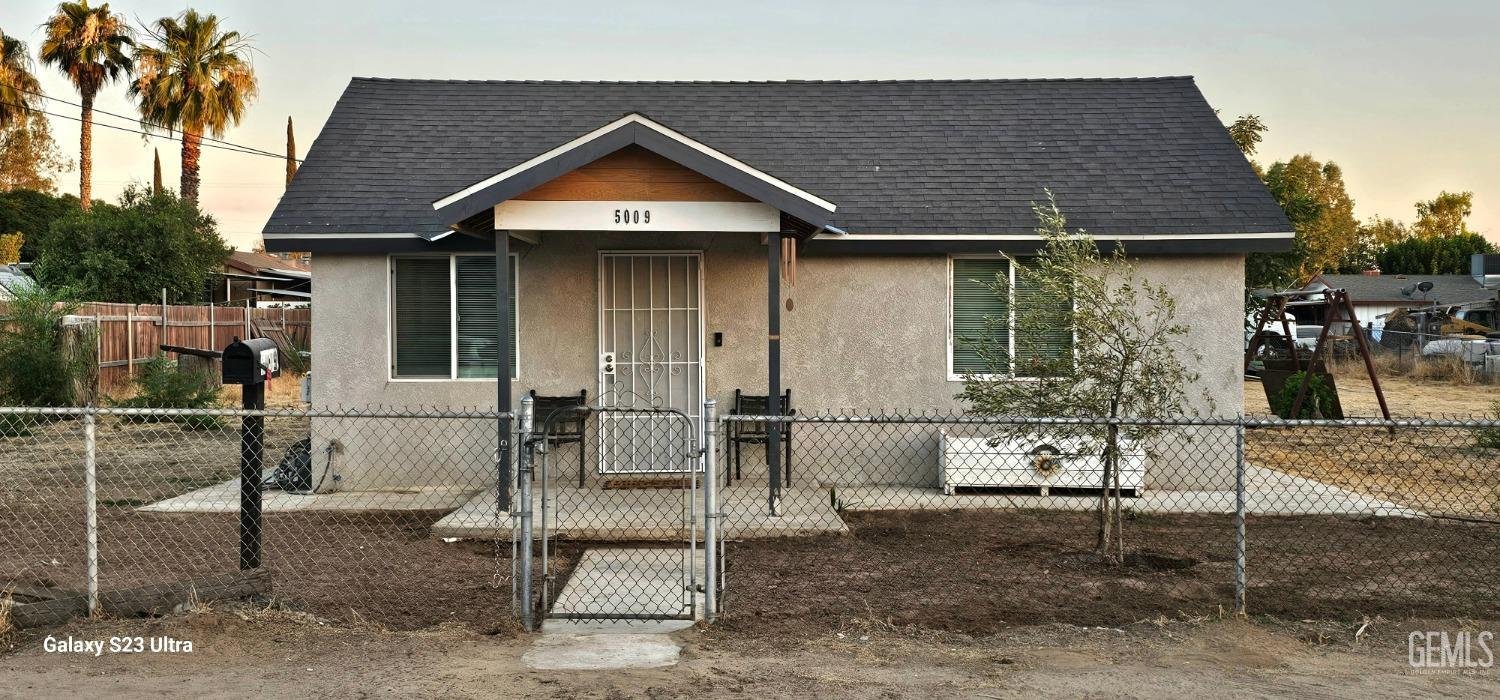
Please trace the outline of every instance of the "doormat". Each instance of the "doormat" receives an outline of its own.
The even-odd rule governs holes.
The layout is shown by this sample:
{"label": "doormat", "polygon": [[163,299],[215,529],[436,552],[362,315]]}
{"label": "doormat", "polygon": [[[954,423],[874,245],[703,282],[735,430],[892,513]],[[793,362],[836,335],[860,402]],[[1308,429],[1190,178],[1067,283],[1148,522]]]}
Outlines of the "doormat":
{"label": "doormat", "polygon": [[607,490],[637,490],[660,489],[688,489],[692,487],[692,479],[685,477],[662,477],[660,478],[623,478],[605,479],[603,488]]}

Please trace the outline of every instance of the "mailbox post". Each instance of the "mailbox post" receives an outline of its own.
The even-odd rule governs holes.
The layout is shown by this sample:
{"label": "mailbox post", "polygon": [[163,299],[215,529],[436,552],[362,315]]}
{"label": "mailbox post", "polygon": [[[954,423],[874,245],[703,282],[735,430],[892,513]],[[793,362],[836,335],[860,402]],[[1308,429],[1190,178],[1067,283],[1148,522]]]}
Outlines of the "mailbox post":
{"label": "mailbox post", "polygon": [[[243,416],[240,431],[240,503],[239,536],[240,568],[247,571],[261,566],[262,507],[261,493],[264,439],[264,416]],[[242,385],[242,409],[262,411],[265,407],[265,381],[279,375],[279,355],[275,343],[267,339],[249,339],[243,341],[236,336],[222,352],[222,383]]]}

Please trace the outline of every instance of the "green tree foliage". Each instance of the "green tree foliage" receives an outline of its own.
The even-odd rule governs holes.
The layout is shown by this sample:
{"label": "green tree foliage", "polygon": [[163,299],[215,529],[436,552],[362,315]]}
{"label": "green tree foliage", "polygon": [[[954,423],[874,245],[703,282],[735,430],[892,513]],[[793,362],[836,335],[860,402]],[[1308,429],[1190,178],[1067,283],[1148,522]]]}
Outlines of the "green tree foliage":
{"label": "green tree foliage", "polygon": [[1322,163],[1305,153],[1284,162],[1274,163],[1265,173],[1265,182],[1272,195],[1284,211],[1295,229],[1296,237],[1293,251],[1289,253],[1253,253],[1247,263],[1247,281],[1250,286],[1281,286],[1302,283],[1319,273],[1335,268],[1358,241],[1359,226],[1353,212],[1354,202],[1347,192],[1339,166],[1332,162]]}
{"label": "green tree foliage", "polygon": [[[959,397],[978,415],[1101,418],[1117,417],[1158,418],[1191,415],[1194,411],[1188,390],[1199,378],[1183,360],[1199,356],[1184,340],[1189,328],[1177,321],[1177,304],[1166,288],[1143,279],[1119,246],[1106,256],[1083,231],[1069,232],[1066,220],[1049,191],[1047,204],[1034,205],[1044,246],[1036,259],[1014,269],[1045,298],[1072,299],[1074,304],[1034,304],[1015,310],[1017,355],[1030,358],[1028,376],[1017,380],[1009,374],[1009,357],[999,338],[979,339],[980,354],[992,368],[988,375],[967,377]],[[1145,446],[1164,429],[1154,427],[1089,425],[1066,426],[1023,423],[996,429],[1008,436],[1031,440],[1078,440],[1099,450],[1104,476],[1099,506],[1098,553],[1115,561],[1123,556],[1118,466],[1124,439]],[[1060,328],[1071,328],[1076,337],[1074,354],[1048,353],[1043,340]],[[995,280],[990,288],[997,294],[1009,295],[1008,280]],[[1206,392],[1200,405],[1212,405]]]}
{"label": "green tree foliage", "polygon": [[25,43],[0,30],[0,128],[6,128],[23,120],[40,99],[41,87],[34,73],[32,62]]}
{"label": "green tree foliage", "polygon": [[129,186],[117,204],[101,203],[89,212],[79,212],[55,222],[37,256],[37,274],[43,285],[70,287],[80,298],[114,302],[147,303],[158,301],[164,287],[172,300],[184,303],[204,298],[208,281],[231,251],[216,231],[214,220],[191,203],[169,193],[153,197],[145,187]]}
{"label": "green tree foliage", "polygon": [[1267,131],[1269,127],[1263,123],[1259,116],[1252,114],[1247,114],[1238,118],[1227,128],[1231,137],[1239,148],[1247,157],[1254,155],[1263,139],[1263,133]]}
{"label": "green tree foliage", "polygon": [[65,293],[37,287],[16,291],[15,298],[4,304],[4,314],[8,319],[0,336],[0,404],[14,406],[66,406],[75,403],[74,391],[77,380],[89,370],[90,355],[64,353],[63,317],[76,312],[78,308]]}
{"label": "green tree foliage", "polygon": [[72,161],[65,157],[53,138],[49,122],[43,113],[34,112],[6,127],[0,128],[0,192],[24,189],[55,193],[57,188],[56,175],[71,171],[74,166]]}
{"label": "green tree foliage", "polygon": [[77,211],[80,202],[72,194],[56,195],[32,190],[20,189],[0,193],[0,231],[21,233],[26,238],[21,253],[21,261],[26,262],[34,261],[40,244],[46,237],[54,221]]}
{"label": "green tree foliage", "polygon": [[1397,241],[1382,248],[1377,255],[1378,268],[1385,274],[1435,275],[1442,274],[1467,274],[1471,271],[1470,258],[1472,254],[1500,252],[1493,243],[1478,233],[1464,233],[1442,237],[1426,237],[1416,236]]}
{"label": "green tree foliage", "polygon": [[181,165],[181,193],[183,198],[195,204],[198,200],[201,141],[205,133],[216,138],[222,137],[229,127],[239,123],[259,89],[250,58],[250,41],[238,32],[222,30],[219,18],[213,14],[203,15],[190,8],[174,18],[160,18],[148,31],[153,45],[139,47],[136,56],[140,77],[131,85],[130,92],[136,99],[143,124],[180,132],[182,136]]}
{"label": "green tree foliage", "polygon": [[1405,224],[1390,218],[1374,217],[1359,226],[1353,246],[1345,252],[1337,267],[1339,274],[1357,274],[1372,269],[1380,269],[1380,255],[1386,246],[1410,237],[1411,233]]}
{"label": "green tree foliage", "polygon": [[108,3],[92,8],[87,0],[60,3],[55,14],[43,25],[45,37],[41,46],[40,56],[43,63],[54,67],[66,75],[80,95],[81,108],[79,169],[80,173],[80,205],[87,210],[92,204],[92,128],[94,99],[107,83],[129,76],[133,63],[128,51],[133,44],[130,27],[124,16],[110,11]]}
{"label": "green tree foliage", "polygon": [[1467,218],[1472,212],[1473,192],[1451,193],[1443,190],[1435,199],[1416,202],[1417,219],[1412,228],[1414,235],[1421,237],[1448,237],[1472,234],[1467,225]]}

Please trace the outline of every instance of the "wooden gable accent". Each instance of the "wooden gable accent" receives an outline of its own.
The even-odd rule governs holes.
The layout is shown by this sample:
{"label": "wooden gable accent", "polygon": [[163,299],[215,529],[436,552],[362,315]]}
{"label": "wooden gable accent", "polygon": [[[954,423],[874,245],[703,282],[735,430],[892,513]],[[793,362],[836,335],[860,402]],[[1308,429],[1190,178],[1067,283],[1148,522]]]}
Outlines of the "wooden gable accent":
{"label": "wooden gable accent", "polygon": [[757,201],[742,193],[637,145],[631,145],[540,185],[515,197],[516,200],[544,201],[669,201],[748,202]]}

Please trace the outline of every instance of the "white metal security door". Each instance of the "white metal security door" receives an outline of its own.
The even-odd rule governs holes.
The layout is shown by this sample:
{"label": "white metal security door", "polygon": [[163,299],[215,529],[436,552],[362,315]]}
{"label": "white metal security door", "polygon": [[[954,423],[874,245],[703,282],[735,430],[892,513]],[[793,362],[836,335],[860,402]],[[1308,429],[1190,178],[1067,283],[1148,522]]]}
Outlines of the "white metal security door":
{"label": "white metal security door", "polygon": [[[703,351],[701,254],[697,252],[651,252],[601,252],[599,262],[600,399],[602,407],[626,409],[675,409],[690,418],[694,432],[700,426],[704,376]],[[682,429],[660,414],[622,412],[601,414],[600,471],[607,473],[646,473],[683,472],[693,465],[679,454],[682,439],[671,437]],[[651,423],[666,421],[661,427]]]}

